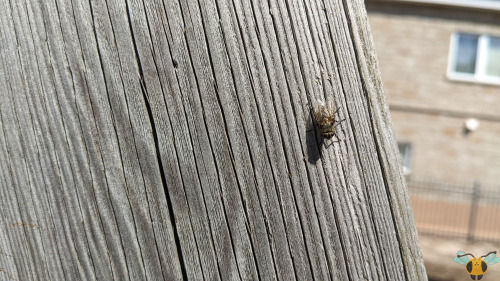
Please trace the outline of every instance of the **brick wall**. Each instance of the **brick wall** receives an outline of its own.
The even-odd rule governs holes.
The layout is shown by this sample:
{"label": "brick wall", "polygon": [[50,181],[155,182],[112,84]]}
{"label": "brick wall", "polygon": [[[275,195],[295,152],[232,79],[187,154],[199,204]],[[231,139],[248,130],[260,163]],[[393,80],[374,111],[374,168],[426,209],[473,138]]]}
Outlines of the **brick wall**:
{"label": "brick wall", "polygon": [[[500,180],[500,86],[455,81],[448,79],[446,75],[451,36],[456,31],[500,36],[500,13],[449,7],[408,4],[382,3],[369,3],[367,9],[385,89],[391,109],[395,133],[398,141],[406,141],[412,144],[412,159],[411,163],[412,175],[423,177],[431,177],[446,181],[470,181],[477,179],[483,182],[496,183]],[[470,117],[477,117],[480,123],[479,130],[465,134],[463,128],[464,121]]]}

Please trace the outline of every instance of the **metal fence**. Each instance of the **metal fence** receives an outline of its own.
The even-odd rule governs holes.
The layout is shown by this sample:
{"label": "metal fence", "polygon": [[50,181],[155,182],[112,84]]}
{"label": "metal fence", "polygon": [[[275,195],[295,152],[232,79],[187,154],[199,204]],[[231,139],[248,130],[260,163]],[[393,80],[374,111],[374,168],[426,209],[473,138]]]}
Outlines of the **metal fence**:
{"label": "metal fence", "polygon": [[413,210],[419,234],[443,236],[453,238],[462,238],[470,240],[500,241],[500,186],[483,186],[479,181],[469,184],[451,184],[428,180],[421,180],[412,178],[407,180]]}

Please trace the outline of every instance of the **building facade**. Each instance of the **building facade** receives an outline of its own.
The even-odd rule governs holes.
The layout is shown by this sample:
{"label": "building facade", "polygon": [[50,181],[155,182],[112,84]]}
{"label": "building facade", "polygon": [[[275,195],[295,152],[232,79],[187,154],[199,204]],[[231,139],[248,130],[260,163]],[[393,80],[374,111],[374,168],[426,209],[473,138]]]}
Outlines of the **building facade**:
{"label": "building facade", "polygon": [[366,1],[369,20],[393,122],[395,133],[403,159],[405,171],[409,177],[426,178],[449,182],[471,182],[475,180],[497,185],[500,178],[500,5],[499,1],[448,1],[442,0],[430,1],[374,1]]}

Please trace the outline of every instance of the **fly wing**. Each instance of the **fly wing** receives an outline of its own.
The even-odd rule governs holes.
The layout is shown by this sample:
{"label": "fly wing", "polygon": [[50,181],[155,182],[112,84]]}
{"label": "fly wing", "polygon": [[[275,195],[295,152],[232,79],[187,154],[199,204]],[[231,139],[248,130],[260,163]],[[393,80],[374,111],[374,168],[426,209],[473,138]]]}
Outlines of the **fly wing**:
{"label": "fly wing", "polygon": [[335,118],[335,104],[333,99],[327,102],[326,109],[328,117],[327,117],[331,123],[332,124],[334,124]]}
{"label": "fly wing", "polygon": [[314,108],[319,107],[325,107],[325,102],[321,101],[323,100],[317,99],[315,100],[313,105],[316,107]]}
{"label": "fly wing", "polygon": [[328,101],[326,105],[327,111],[328,109],[328,114],[332,116],[336,115],[335,114],[335,104],[333,99],[332,99]]}
{"label": "fly wing", "polygon": [[500,260],[497,256],[496,258],[496,252],[492,252],[488,254],[484,259],[484,260],[488,265],[492,265],[498,263]]}
{"label": "fly wing", "polygon": [[314,115],[317,122],[318,122],[324,118],[326,114],[326,107],[324,102],[318,99],[313,103],[314,111]]}
{"label": "fly wing", "polygon": [[466,256],[458,257],[465,254],[465,252],[463,251],[459,251],[458,250],[457,255],[454,259],[455,262],[459,264],[467,264],[467,263],[469,260],[470,259]]}

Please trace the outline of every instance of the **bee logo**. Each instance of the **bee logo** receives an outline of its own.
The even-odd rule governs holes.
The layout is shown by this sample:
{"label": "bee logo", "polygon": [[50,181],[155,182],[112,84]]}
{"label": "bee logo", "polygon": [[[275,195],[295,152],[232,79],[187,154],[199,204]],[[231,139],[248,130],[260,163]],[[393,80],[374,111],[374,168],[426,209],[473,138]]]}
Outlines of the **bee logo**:
{"label": "bee logo", "polygon": [[318,99],[314,107],[314,115],[317,125],[320,130],[323,137],[327,139],[332,138],[335,134],[335,128],[338,124],[346,119],[339,121],[335,126],[335,109],[333,101],[329,101],[327,105]]}
{"label": "bee logo", "polygon": [[[455,262],[459,264],[465,264],[466,271],[470,274],[472,279],[476,281],[476,276],[480,280],[482,279],[483,275],[487,270],[489,265],[495,264],[499,262],[499,258],[496,255],[496,251],[492,251],[485,255],[478,258],[475,258],[473,254],[467,253],[467,254],[463,251],[457,251],[457,255],[454,259]],[[471,260],[467,256],[467,255],[473,256]]]}

